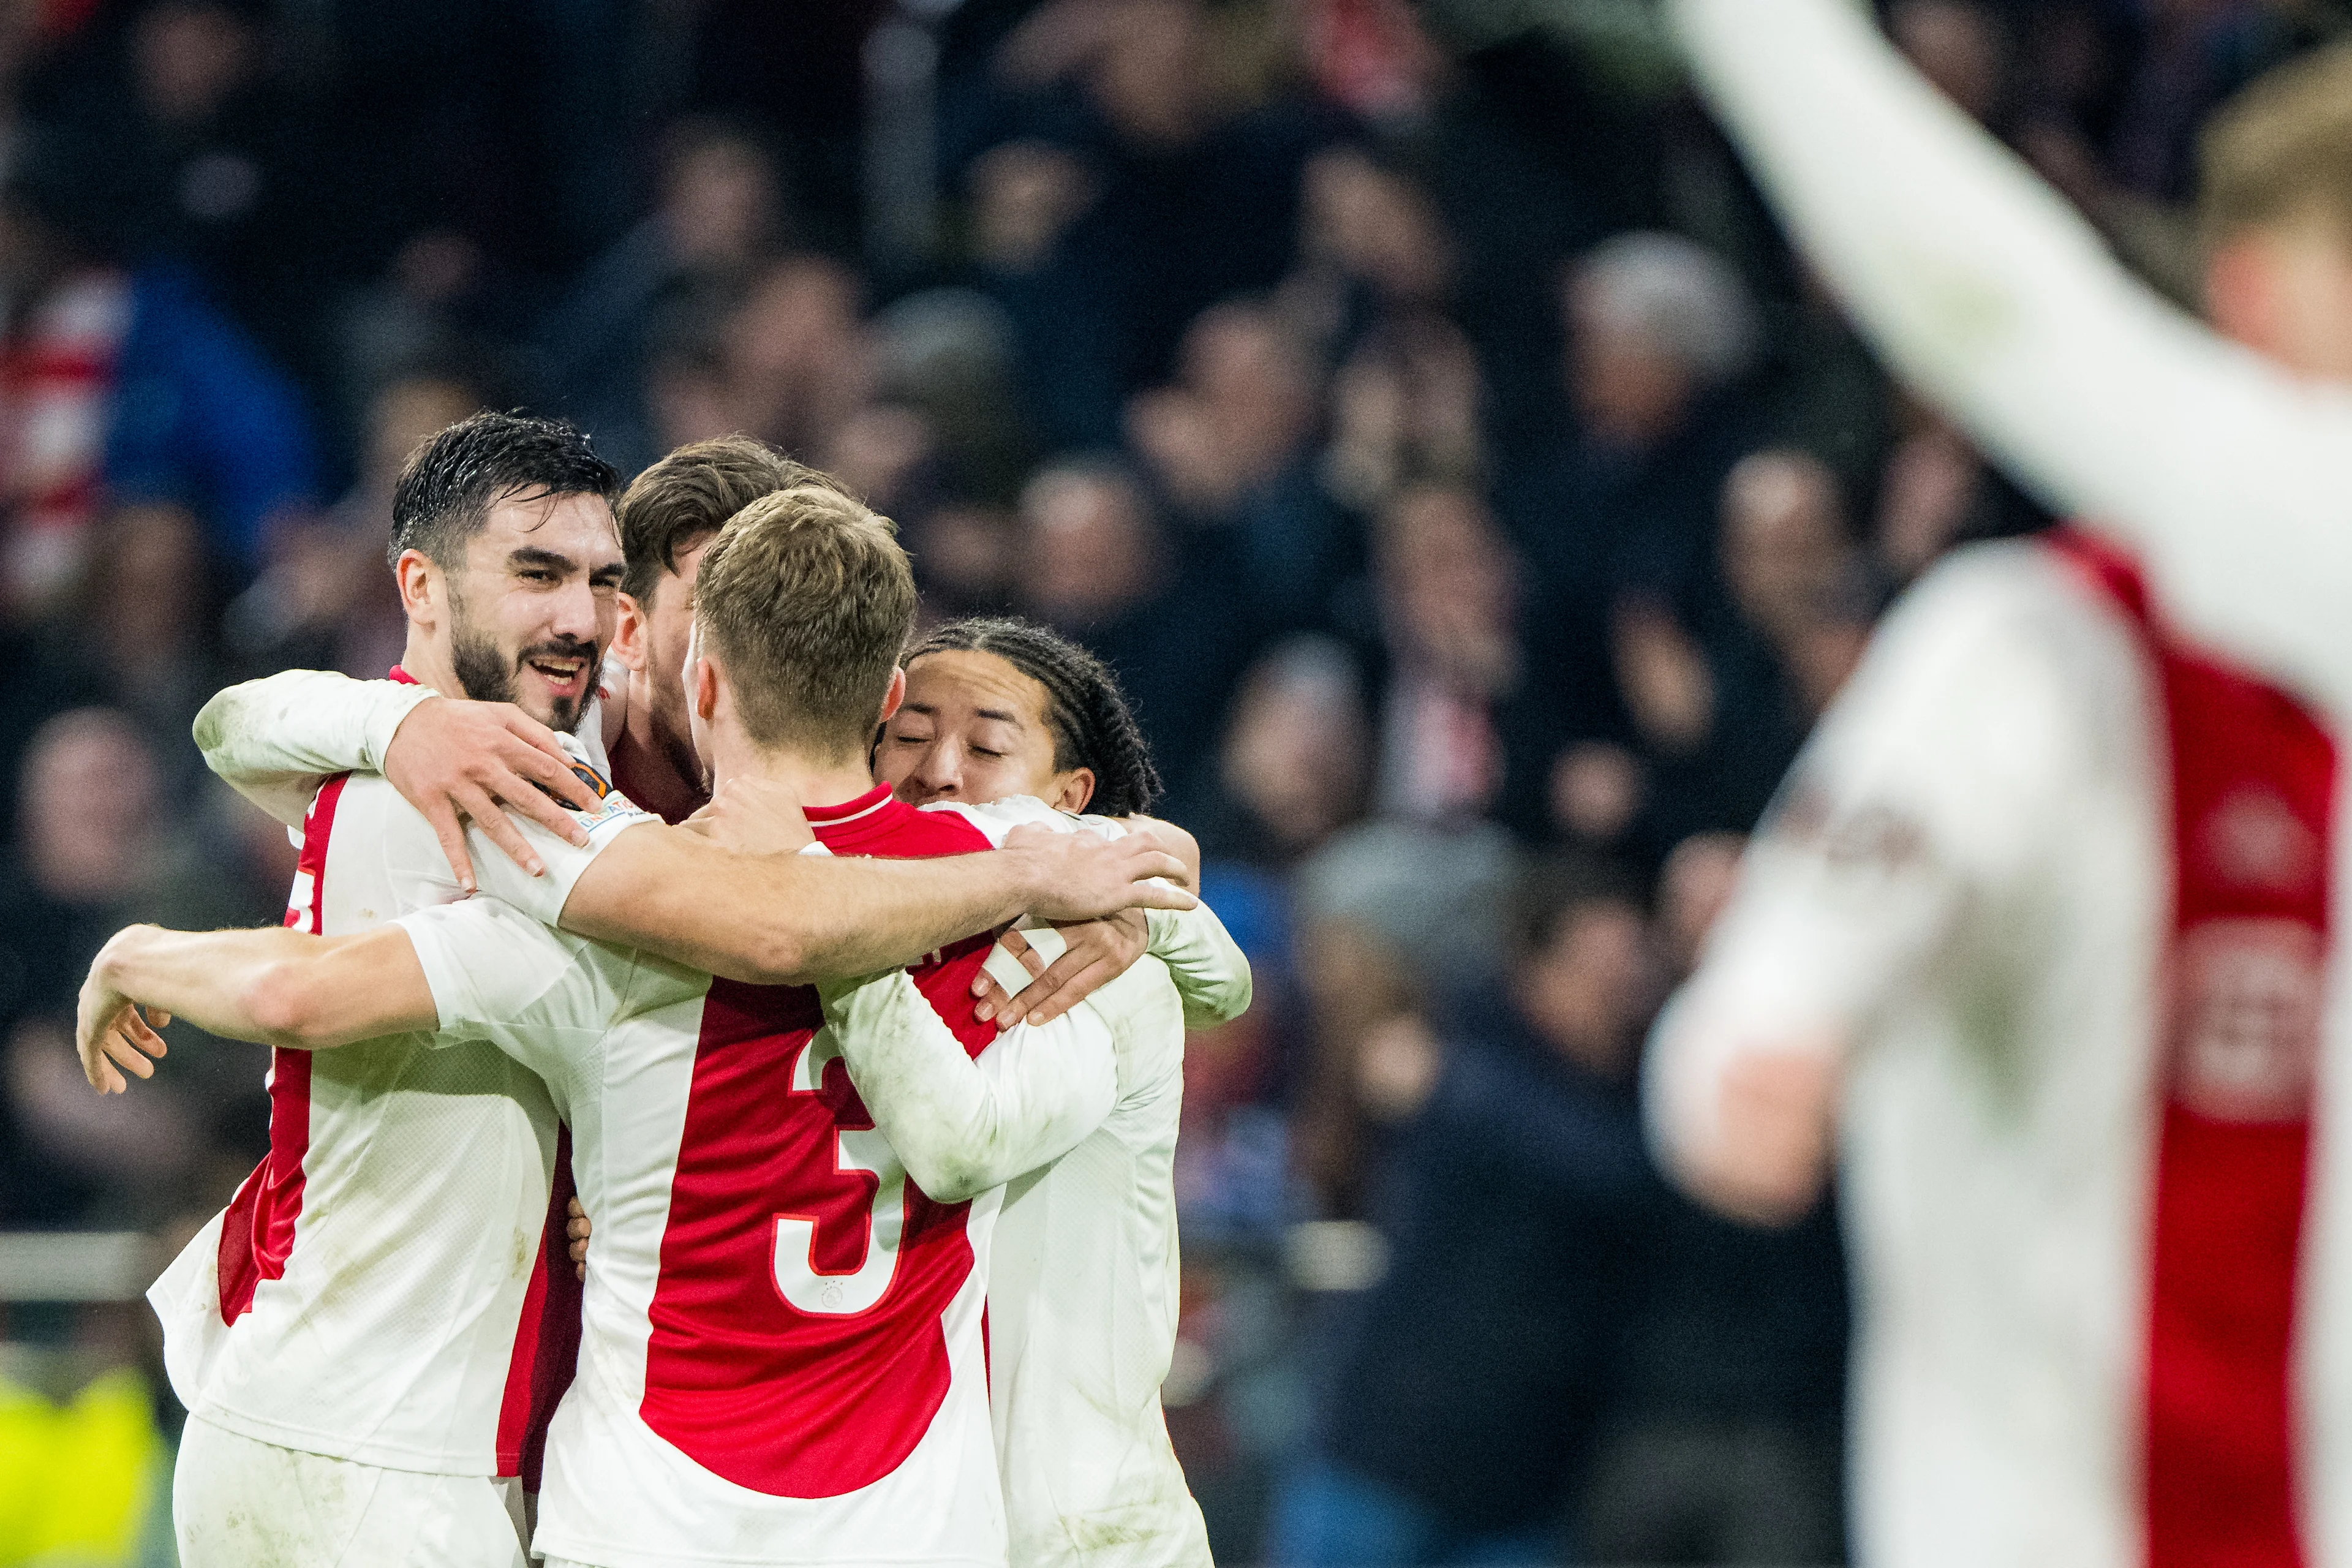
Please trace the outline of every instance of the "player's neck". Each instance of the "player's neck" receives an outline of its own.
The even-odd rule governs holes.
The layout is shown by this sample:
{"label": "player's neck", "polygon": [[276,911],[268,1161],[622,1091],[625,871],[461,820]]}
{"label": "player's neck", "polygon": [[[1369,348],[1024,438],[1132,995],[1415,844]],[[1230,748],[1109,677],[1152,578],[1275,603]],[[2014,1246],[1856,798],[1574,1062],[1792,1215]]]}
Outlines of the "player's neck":
{"label": "player's neck", "polygon": [[856,799],[875,787],[869,765],[859,754],[820,756],[792,747],[761,748],[731,726],[713,730],[711,760],[714,789],[737,777],[755,779],[782,786],[806,807],[825,808]]}
{"label": "player's neck", "polygon": [[454,661],[446,649],[436,647],[428,637],[412,623],[409,628],[399,666],[410,678],[446,697],[462,698],[467,695],[455,671]]}
{"label": "player's neck", "polygon": [[633,802],[675,823],[705,803],[699,767],[690,774],[685,772],[675,749],[665,744],[656,731],[650,679],[643,670],[633,670],[629,676],[620,732],[607,747],[615,780]]}

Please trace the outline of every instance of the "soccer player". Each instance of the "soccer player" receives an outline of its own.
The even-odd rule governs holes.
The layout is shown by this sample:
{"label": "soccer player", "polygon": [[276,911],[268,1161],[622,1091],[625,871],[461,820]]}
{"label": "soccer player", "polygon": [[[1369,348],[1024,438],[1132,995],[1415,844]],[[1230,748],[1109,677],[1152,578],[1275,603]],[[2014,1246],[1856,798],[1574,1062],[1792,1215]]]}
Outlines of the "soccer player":
{"label": "soccer player", "polygon": [[[808,990],[734,985],[633,952],[571,939],[491,899],[425,910],[365,935],[320,941],[285,931],[184,936],[135,927],[112,943],[86,990],[85,1044],[122,1057],[153,1043],[121,999],[137,995],[224,1028],[318,1047],[395,1027],[490,1040],[541,1071],[578,1133],[583,1197],[603,1221],[580,1377],[555,1420],[538,1546],[554,1562],[994,1562],[1003,1558],[1003,1525],[987,1426],[980,1316],[998,1183],[1068,1148],[1104,1117],[1117,1091],[1108,1040],[1087,1009],[1000,1037],[974,1016],[968,984],[992,944],[978,937],[867,984]],[[816,800],[866,786],[869,736],[898,698],[897,656],[913,619],[912,577],[886,525],[836,490],[804,485],[740,513],[705,555],[698,595],[694,713],[722,799],[735,780],[761,777]],[[891,1050],[980,1055],[983,1070],[927,1076],[961,1104],[929,1120],[953,1134],[894,1148],[833,1061],[869,1029],[896,1037],[865,1065],[892,1074]],[[990,839],[1020,816],[915,811],[877,786],[807,814],[824,847],[839,854],[938,855]]]}
{"label": "soccer player", "polygon": [[2323,56],[2256,88],[2215,130],[2207,162],[2208,307],[2226,342],[2140,291],[2061,202],[1903,67],[1861,15],[1831,0],[1675,0],[1674,14],[1714,101],[1814,258],[1894,360],[2053,499],[2146,551],[2153,593],[2130,560],[2085,534],[1961,552],[1897,608],[1786,786],[1702,967],[1660,1024],[1650,1092],[1658,1144],[1685,1183],[1727,1209],[1770,1220],[1803,1208],[1840,1142],[1862,1287],[1855,1432],[1859,1545],[1880,1563],[2287,1564],[2352,1562],[2352,1344],[2344,1092],[2347,1024],[2332,949],[2341,858],[2335,725],[2184,634],[2203,636],[2341,710],[2352,668],[2339,627],[2352,409],[2338,381],[2352,371],[2352,56]]}
{"label": "soccer player", "polygon": [[[436,1052],[386,1039],[325,1058],[288,1052],[272,1068],[272,1152],[224,1215],[197,1237],[152,1289],[175,1390],[193,1413],[175,1484],[175,1517],[186,1562],[520,1563],[522,1550],[508,1517],[520,1431],[541,1372],[531,1329],[556,1142],[554,1109],[542,1084],[488,1045]],[[903,866],[730,855],[703,832],[653,824],[615,795],[564,823],[584,847],[483,805],[476,828],[509,833],[543,876],[486,854],[483,885],[544,918],[757,982],[875,970],[995,926],[1044,899],[1084,916],[1126,905],[1133,879],[1181,868],[1172,858],[1133,850],[1124,864],[1086,858],[1118,847],[1049,834],[1008,854]],[[514,697],[561,724],[585,716],[587,679],[611,631],[619,553],[606,501],[614,478],[573,430],[543,422],[483,415],[440,433],[414,457],[395,495],[395,563],[412,626],[403,667],[420,694],[388,740],[367,740],[387,765],[428,721],[463,705],[433,690]],[[306,931],[357,931],[460,894],[432,826],[377,775],[338,775],[315,792],[289,921]],[[121,1088],[119,1065],[89,1060],[94,1083]]]}
{"label": "soccer player", "polygon": [[[1204,1525],[1168,1438],[1159,1396],[1175,1345],[1180,1274],[1173,1179],[1186,1026],[1207,1026],[1238,1016],[1251,997],[1248,964],[1204,906],[1176,920],[1152,919],[1172,940],[1155,940],[1150,955],[1086,999],[1110,1026],[1118,1056],[1118,1098],[1102,1126],[1055,1162],[1011,1184],[998,1221],[989,1290],[991,1399],[1015,1567],[1204,1568],[1211,1562]],[[1129,818],[1150,808],[1159,775],[1114,677],[1096,658],[1047,630],[1014,620],[951,623],[919,643],[907,657],[907,696],[876,746],[876,771],[906,802],[989,801],[1026,795],[1065,810]],[[919,1108],[884,1107],[870,1085],[866,1100],[886,1121]],[[1042,997],[1027,1016],[1058,1016]]]}

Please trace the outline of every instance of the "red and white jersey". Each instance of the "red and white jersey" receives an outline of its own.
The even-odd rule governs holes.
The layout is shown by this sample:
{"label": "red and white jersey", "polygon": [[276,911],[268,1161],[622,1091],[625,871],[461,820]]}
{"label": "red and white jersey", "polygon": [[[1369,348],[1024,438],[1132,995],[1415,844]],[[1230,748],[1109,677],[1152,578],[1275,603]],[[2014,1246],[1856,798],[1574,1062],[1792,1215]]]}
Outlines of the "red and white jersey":
{"label": "red and white jersey", "polygon": [[[320,1052],[277,1051],[270,1072],[271,1151],[226,1210],[197,1236],[148,1292],[165,1331],[165,1360],[175,1392],[191,1411],[233,1432],[286,1447],[394,1468],[462,1475],[515,1475],[534,1395],[562,1366],[541,1365],[535,1323],[553,1264],[557,1290],[571,1283],[561,1228],[545,1236],[559,1130],[547,1089],[532,1073],[490,1045],[433,1050],[425,1037],[408,1035]],[[429,825],[377,774],[331,777],[314,795],[286,923],[302,930],[346,935],[462,897]],[[484,847],[474,856],[482,889],[553,921],[588,861],[620,831],[649,818],[614,794],[593,814],[578,814],[592,839],[583,849],[524,823],[548,874],[533,879]]]}
{"label": "red and white jersey", "polygon": [[2352,1205],[2313,1130],[2346,1126],[2346,1033],[2336,973],[2333,908],[2344,887],[2336,742],[2297,702],[2171,636],[2148,611],[2133,571],[2084,538],[1973,548],[1937,566],[1896,609],[1799,764],[1750,856],[1701,970],[1662,1021],[1651,1068],[1651,1111],[1670,1143],[1711,1114],[1715,1075],[1752,1039],[1851,1041],[1842,1118],[1844,1193],[1861,1296],[1854,1436],[1858,1543],[1874,1563],[2294,1568],[2347,1499],[2340,1460],[2352,1411],[2328,1370],[2352,1351],[2344,1262]]}
{"label": "red and white jersey", "polygon": [[[579,1371],[552,1423],[534,1549],[551,1557],[604,1563],[1003,1563],[1006,1532],[989,1420],[983,1304],[1000,1188],[952,1204],[927,1196],[861,1102],[814,988],[746,986],[574,938],[488,900],[406,918],[449,1039],[488,1040],[541,1075],[572,1131],[581,1197],[595,1221]],[[974,1017],[969,986],[994,941],[985,933],[952,946],[908,973],[924,1005],[982,1066],[1067,1100],[1058,1154],[1099,1123],[1115,1092],[1108,1034],[1083,1005],[1052,1025],[1003,1035]],[[880,787],[843,806],[806,813],[824,851],[919,858],[985,849],[1043,807],[908,807]]]}

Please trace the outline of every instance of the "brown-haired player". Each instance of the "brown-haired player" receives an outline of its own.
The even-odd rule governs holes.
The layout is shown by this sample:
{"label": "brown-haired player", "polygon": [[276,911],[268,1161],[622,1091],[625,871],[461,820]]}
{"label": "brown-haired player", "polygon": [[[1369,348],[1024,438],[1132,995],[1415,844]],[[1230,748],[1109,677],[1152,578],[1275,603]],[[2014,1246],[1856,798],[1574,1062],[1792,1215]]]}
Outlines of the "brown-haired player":
{"label": "brown-haired player", "polygon": [[1705,89],[1815,263],[1895,363],[2056,504],[2143,553],[2147,570],[2088,531],[1956,552],[1896,607],[1782,793],[1699,970],[1659,1026],[1649,1098],[1660,1150],[1688,1186],[1732,1211],[1770,1220],[1806,1206],[1839,1151],[1861,1287],[1854,1432],[1858,1548],[1880,1565],[2061,1563],[2092,1568],[2352,1564],[2352,1057],[2336,921],[2347,885],[2337,721],[2352,690],[2352,49],[2340,46],[2283,69],[2227,110],[2209,138],[2203,196],[2208,331],[2135,284],[2067,205],[1901,62],[1859,8],[1832,0],[1672,0]]}
{"label": "brown-haired player", "polygon": [[[751,986],[563,934],[495,900],[477,897],[346,939],[282,931],[183,934],[133,927],[110,943],[85,989],[85,1047],[119,1062],[152,1046],[132,1001],[299,1051],[391,1033],[430,1030],[434,1045],[485,1039],[541,1076],[572,1127],[583,1199],[599,1218],[581,1369],[551,1430],[536,1549],[556,1563],[1001,1563],[1005,1531],[989,1423],[981,1325],[991,1230],[1005,1179],[1052,1159],[1092,1131],[1117,1095],[1110,1041],[1090,1007],[1003,1035],[975,1016],[970,981],[992,948],[985,933],[862,984]],[[772,788],[805,802],[820,846],[831,854],[922,858],[987,847],[1043,806],[912,808],[869,781],[866,746],[903,689],[897,659],[914,622],[913,580],[887,524],[829,486],[802,485],[752,503],[705,551],[697,590],[690,709],[698,747],[723,797]],[[930,1105],[916,1141],[873,1121],[846,1073],[855,1063],[860,1082],[921,1080]]]}

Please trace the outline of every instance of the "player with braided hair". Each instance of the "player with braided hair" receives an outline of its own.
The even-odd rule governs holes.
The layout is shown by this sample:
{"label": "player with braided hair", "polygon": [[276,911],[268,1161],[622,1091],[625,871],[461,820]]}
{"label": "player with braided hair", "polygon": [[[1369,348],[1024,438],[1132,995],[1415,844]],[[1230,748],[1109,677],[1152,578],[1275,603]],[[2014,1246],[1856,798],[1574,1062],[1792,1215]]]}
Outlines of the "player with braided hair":
{"label": "player with braided hair", "polygon": [[[1211,1563],[1204,1528],[1167,1436],[1158,1391],[1171,1365],[1176,1326],[1178,1258],[1172,1177],[1186,1026],[1235,1016],[1249,1001],[1247,963],[1203,905],[1189,917],[1199,936],[1188,947],[1155,928],[1150,952],[1087,999],[1112,1029],[1118,1095],[1102,1126],[1057,1161],[1011,1183],[1000,1217],[990,1292],[992,1401],[1013,1563],[1168,1568]],[[907,698],[877,739],[875,773],[908,802],[982,802],[1026,794],[1066,811],[1133,818],[1160,795],[1160,777],[1116,677],[1095,655],[1045,628],[1016,619],[987,618],[950,623],[917,643],[906,656]],[[1116,957],[1086,958],[1078,943],[1104,934],[1097,925],[1034,981],[1000,959],[990,968],[1022,990],[1000,1005],[1005,1016],[1051,1015],[1066,1003],[1030,1004],[1029,994]],[[885,1117],[887,1086],[864,1082],[869,1106]],[[1062,933],[1034,930],[1028,939],[1050,958]]]}
{"label": "player with braided hair", "polygon": [[[917,662],[935,654],[969,653],[993,657],[1042,688],[1045,700],[1044,717],[1053,739],[1056,774],[1086,773],[1091,780],[1091,795],[1076,801],[1051,802],[1111,817],[1128,817],[1146,812],[1163,791],[1160,777],[1129,706],[1110,670],[1092,652],[1043,626],[1013,617],[974,617],[943,625],[914,646],[906,657],[910,674]],[[952,786],[924,790],[923,798],[956,798]]]}

